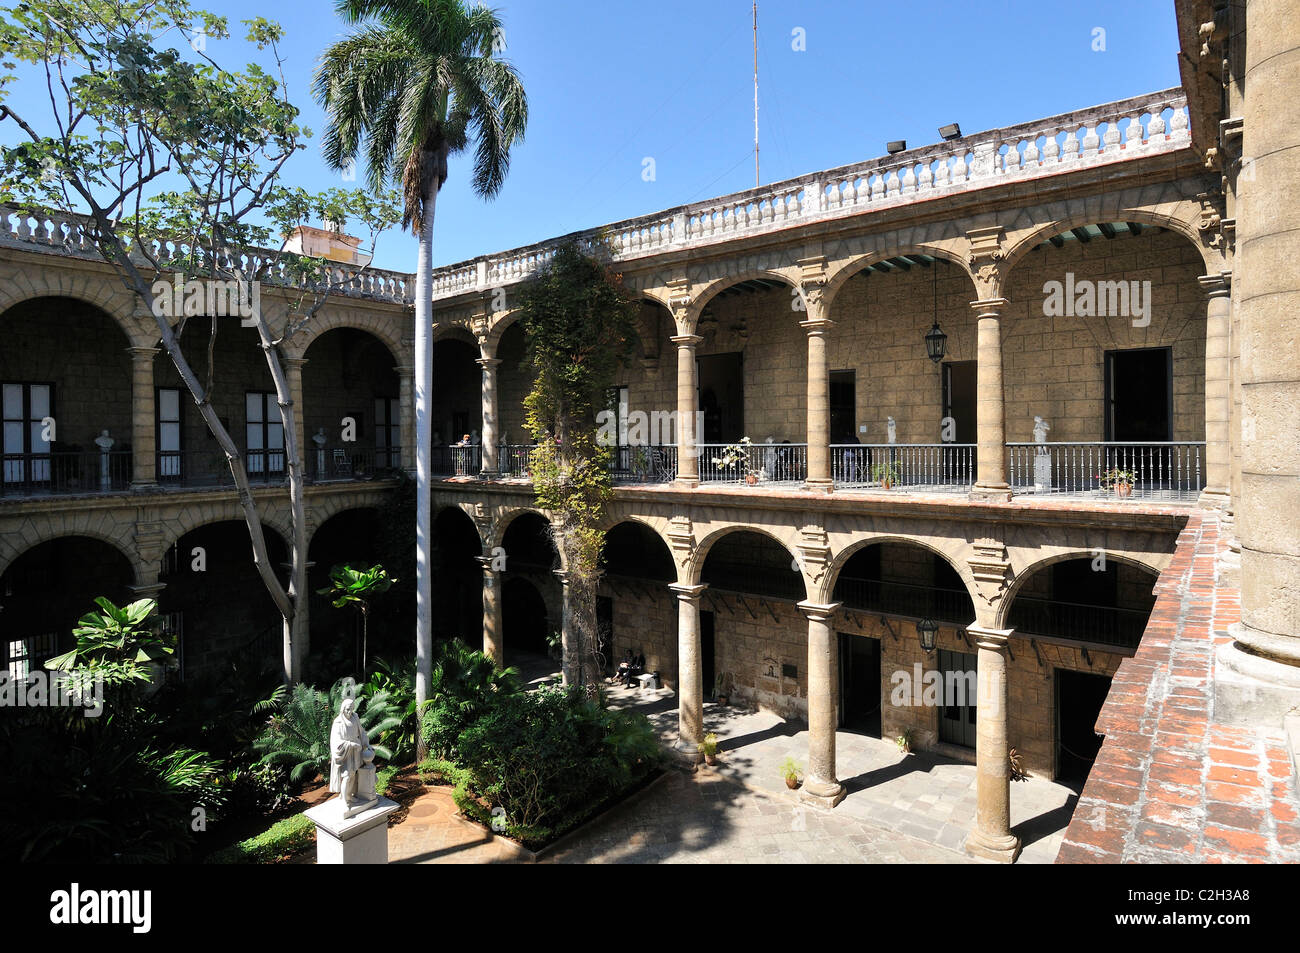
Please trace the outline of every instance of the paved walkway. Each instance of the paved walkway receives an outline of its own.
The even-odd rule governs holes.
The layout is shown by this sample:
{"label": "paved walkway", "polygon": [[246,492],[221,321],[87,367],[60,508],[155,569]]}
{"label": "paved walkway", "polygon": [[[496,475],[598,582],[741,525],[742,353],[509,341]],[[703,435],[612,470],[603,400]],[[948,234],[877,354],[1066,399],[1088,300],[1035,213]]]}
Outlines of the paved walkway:
{"label": "paved walkway", "polygon": [[[542,858],[545,863],[972,863],[961,849],[975,813],[975,766],[923,753],[902,755],[892,743],[848,733],[837,736],[839,769],[849,794],[832,812],[803,806],[786,786],[777,768],[787,755],[802,763],[807,753],[807,730],[771,714],[705,705],[705,728],[720,735],[720,764],[691,772],[672,770],[662,781],[587,827]],[[408,817],[389,831],[391,863],[508,863],[530,858],[515,847],[457,816],[448,788],[432,788],[413,803]],[[1050,863],[1055,858],[1076,798],[1071,790],[1037,778],[1012,785],[1012,823],[1024,846],[1019,863]],[[672,692],[614,688],[610,694],[611,706],[638,708],[648,716],[667,745],[676,739],[676,700]],[[525,667],[530,680],[548,666],[540,659]]]}
{"label": "paved walkway", "polygon": [[[894,743],[841,731],[837,735],[837,766],[848,796],[829,814],[848,818],[953,851],[960,851],[975,818],[975,766],[925,752],[903,755]],[[706,704],[704,714],[705,730],[718,733],[720,748],[718,767],[706,770],[789,804],[796,802],[778,769],[787,756],[806,766],[808,731],[799,723],[786,722],[774,714]],[[1070,788],[1038,778],[1012,783],[1011,812],[1013,832],[1022,839],[1021,863],[1053,863],[1078,796]],[[677,728],[676,702],[671,692],[662,689],[653,702],[636,690],[614,689],[611,705],[638,707],[649,716],[666,745],[675,740]]]}

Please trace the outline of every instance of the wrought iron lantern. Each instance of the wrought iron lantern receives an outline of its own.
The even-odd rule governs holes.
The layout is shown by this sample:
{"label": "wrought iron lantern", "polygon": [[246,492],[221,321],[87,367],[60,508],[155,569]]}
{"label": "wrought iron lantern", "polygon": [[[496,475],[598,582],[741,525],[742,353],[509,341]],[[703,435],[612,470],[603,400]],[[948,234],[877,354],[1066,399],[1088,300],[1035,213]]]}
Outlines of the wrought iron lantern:
{"label": "wrought iron lantern", "polygon": [[934,651],[936,644],[936,638],[939,626],[936,622],[928,617],[917,623],[917,630],[921,646],[928,655]]}
{"label": "wrought iron lantern", "polygon": [[941,362],[945,356],[947,335],[941,330],[936,320],[930,331],[926,333],[925,338],[927,353],[931,361],[935,363]]}

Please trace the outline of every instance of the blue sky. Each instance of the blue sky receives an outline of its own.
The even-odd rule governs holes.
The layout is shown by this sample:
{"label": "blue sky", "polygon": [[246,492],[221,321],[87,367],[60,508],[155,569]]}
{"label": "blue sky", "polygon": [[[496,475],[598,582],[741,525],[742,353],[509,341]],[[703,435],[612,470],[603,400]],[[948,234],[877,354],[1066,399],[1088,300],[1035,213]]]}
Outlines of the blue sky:
{"label": "blue sky", "polygon": [[[495,201],[484,203],[469,189],[468,157],[454,159],[436,211],[435,264],[449,263],[754,185],[751,3],[747,0],[614,0],[506,0],[496,3],[506,28],[507,56],[519,68],[529,93],[531,116],[527,137],[515,154],[508,183]],[[768,182],[884,154],[886,140],[906,139],[911,147],[938,141],[937,126],[956,120],[970,133],[1179,84],[1173,0],[1039,0],[900,2],[759,0],[759,85],[762,180]],[[233,21],[260,14],[280,20],[288,31],[290,91],[312,129],[320,131],[323,119],[308,92],[317,53],[346,30],[324,0],[270,4],[253,0],[210,0],[205,6]],[[288,166],[289,181],[315,189],[345,184],[322,163],[315,140]],[[402,270],[414,267],[414,240],[393,230],[380,239],[376,265]],[[249,55],[242,42],[210,41],[207,52],[224,65],[240,65]],[[655,160],[655,181],[641,177],[646,157]],[[1105,51],[1093,51],[1095,28],[1104,29]],[[794,50],[795,30],[802,29],[806,50]],[[18,104],[35,91],[15,89]]]}

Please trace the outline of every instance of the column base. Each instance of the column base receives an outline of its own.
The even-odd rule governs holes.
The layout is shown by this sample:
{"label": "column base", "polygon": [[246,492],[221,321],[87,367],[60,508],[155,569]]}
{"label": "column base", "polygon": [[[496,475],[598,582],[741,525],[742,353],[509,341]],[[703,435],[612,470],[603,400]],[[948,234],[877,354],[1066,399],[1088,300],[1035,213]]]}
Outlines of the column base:
{"label": "column base", "polygon": [[823,781],[815,779],[807,779],[798,792],[798,798],[800,802],[826,809],[832,809],[844,799],[847,793],[845,788],[836,781]]}
{"label": "column base", "polygon": [[833,480],[809,479],[804,484],[803,489],[810,492],[829,494],[833,492],[835,486]]}
{"label": "column base", "polygon": [[[1246,727],[1265,725],[1272,727],[1281,726],[1286,715],[1300,704],[1300,666],[1247,651],[1238,641],[1222,645],[1215,654],[1213,714],[1216,721]],[[1245,628],[1239,623],[1229,627],[1229,634],[1240,641]]]}
{"label": "column base", "polygon": [[970,832],[964,846],[965,852],[969,855],[1001,863],[1012,863],[1017,859],[1021,849],[1020,839],[1010,834],[999,836],[987,835],[977,829]]}
{"label": "column base", "polygon": [[141,480],[130,482],[130,490],[133,492],[150,492],[158,489],[159,485],[156,480]]}
{"label": "column base", "polygon": [[678,740],[674,743],[672,751],[673,759],[686,766],[693,768],[704,760],[698,748],[698,742],[692,741],[679,735]]}
{"label": "column base", "polygon": [[694,489],[698,487],[700,483],[699,477],[676,477],[673,482],[676,487],[684,489]]}
{"label": "column base", "polygon": [[496,480],[501,476],[498,470],[490,470],[484,469],[479,472],[478,478],[482,480]]}
{"label": "column base", "polygon": [[1207,487],[1201,493],[1197,500],[1197,507],[1201,509],[1208,509],[1225,511],[1231,506],[1231,499],[1229,489],[1221,487]]}
{"label": "column base", "polygon": [[978,502],[1009,502],[1012,496],[1011,489],[1008,484],[982,484],[976,483],[972,488],[969,495],[970,500]]}

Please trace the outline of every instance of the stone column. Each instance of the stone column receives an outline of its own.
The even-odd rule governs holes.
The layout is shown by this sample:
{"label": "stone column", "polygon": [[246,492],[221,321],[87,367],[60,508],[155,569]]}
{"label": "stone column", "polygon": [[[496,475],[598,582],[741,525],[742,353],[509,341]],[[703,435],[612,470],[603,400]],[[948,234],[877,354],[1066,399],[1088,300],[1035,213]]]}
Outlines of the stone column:
{"label": "stone column", "polygon": [[991,298],[971,303],[977,315],[977,478],[970,498],[983,501],[1008,501],[1011,495],[1006,472],[1005,416],[1000,328],[1000,312],[1007,303],[1005,298]]}
{"label": "stone column", "polygon": [[668,587],[678,598],[678,636],[677,691],[679,707],[679,728],[677,751],[682,758],[693,764],[701,760],[696,746],[703,740],[703,696],[700,631],[699,600],[707,585],[693,585],[673,584]]}
{"label": "stone column", "polygon": [[976,783],[977,802],[976,823],[965,843],[966,852],[972,855],[1002,862],[1012,863],[1019,855],[1020,841],[1010,831],[1010,779],[1006,714],[1008,697],[1007,670],[1007,643],[1012,630],[999,630],[969,624],[966,631],[977,640],[978,683],[977,696]]}
{"label": "stone column", "polygon": [[1231,373],[1230,362],[1231,300],[1228,280],[1222,275],[1199,276],[1198,281],[1208,297],[1207,308],[1205,368],[1205,458],[1203,462],[1206,484],[1199,501],[1201,507],[1227,509],[1231,477],[1230,432],[1231,399],[1230,380]]}
{"label": "stone column", "polygon": [[157,481],[156,440],[156,395],[154,381],[154,358],[159,352],[159,348],[147,347],[128,347],[132,360],[132,489],[155,486]]}
{"label": "stone column", "polygon": [[285,358],[284,363],[292,406],[291,410],[296,444],[302,459],[304,476],[309,474],[315,476],[314,469],[309,463],[310,454],[305,441],[305,433],[302,371],[308,361],[303,358]]}
{"label": "stone column", "polygon": [[698,395],[697,390],[696,345],[704,339],[697,335],[678,335],[670,338],[678,349],[677,388],[677,432],[678,454],[677,483],[681,486],[691,488],[699,485],[699,472],[696,444],[704,435],[696,433]]}
{"label": "stone column", "polygon": [[808,658],[807,665],[809,742],[808,765],[800,799],[827,808],[833,807],[845,797],[845,788],[838,782],[836,767],[836,735],[838,715],[838,642],[830,621],[840,604],[821,605],[802,601],[799,606],[808,621]]}
{"label": "stone column", "polygon": [[1295,412],[1300,402],[1300,376],[1296,369],[1296,314],[1300,312],[1300,276],[1294,264],[1300,256],[1300,230],[1296,229],[1295,212],[1300,206],[1300,124],[1281,100],[1300,86],[1300,6],[1292,0],[1250,0],[1246,5],[1242,174],[1238,178],[1235,283],[1241,401],[1240,495],[1232,501],[1241,547],[1241,623],[1229,629],[1235,641],[1219,650],[1215,681],[1215,715],[1241,724],[1277,724],[1293,706],[1300,704],[1300,519],[1300,441],[1296,440]]}
{"label": "stone column", "polygon": [[493,558],[489,556],[476,557],[483,570],[482,595],[483,607],[483,653],[493,658],[499,667],[503,664],[503,625],[501,595],[501,575],[493,566]]}
{"label": "stone column", "polygon": [[415,463],[414,376],[414,369],[412,365],[403,364],[393,368],[399,377],[399,423],[401,466],[414,477]]}
{"label": "stone column", "polygon": [[561,626],[562,648],[562,679],[564,685],[576,685],[580,683],[581,661],[578,657],[579,646],[573,636],[572,625],[572,607],[568,573],[564,570],[554,570],[553,575],[559,580],[561,587]]}
{"label": "stone column", "polygon": [[833,488],[831,474],[829,440],[830,411],[829,400],[829,369],[826,338],[834,322],[821,318],[800,322],[807,333],[807,468],[806,489],[829,493]]}
{"label": "stone column", "polygon": [[481,434],[482,460],[481,475],[485,478],[495,478],[499,473],[498,456],[498,431],[497,368],[501,363],[500,359],[484,357],[476,361],[482,369],[482,417]]}

